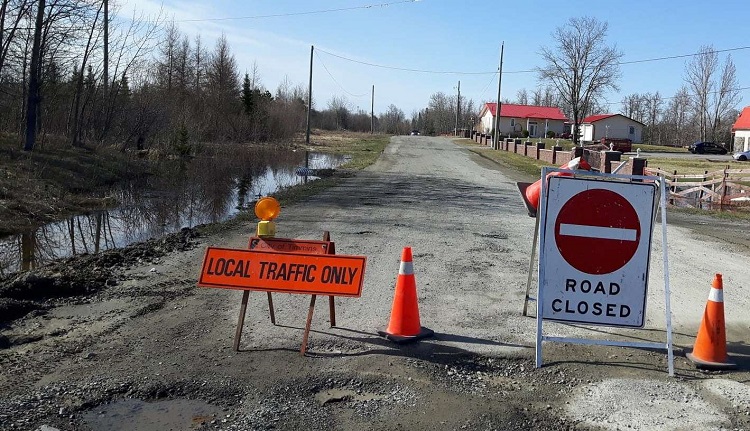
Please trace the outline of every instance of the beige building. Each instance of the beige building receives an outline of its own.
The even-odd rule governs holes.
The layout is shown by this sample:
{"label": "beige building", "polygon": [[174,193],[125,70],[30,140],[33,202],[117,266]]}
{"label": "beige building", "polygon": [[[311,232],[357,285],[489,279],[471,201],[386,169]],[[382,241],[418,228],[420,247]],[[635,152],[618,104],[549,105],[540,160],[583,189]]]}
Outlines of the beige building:
{"label": "beige building", "polygon": [[[579,132],[581,140],[585,142],[599,141],[603,138],[622,139],[629,139],[633,143],[642,143],[642,134],[644,125],[639,122],[621,114],[603,114],[601,115],[593,115],[585,118],[581,121]],[[574,132],[571,126],[571,133],[575,133]]]}

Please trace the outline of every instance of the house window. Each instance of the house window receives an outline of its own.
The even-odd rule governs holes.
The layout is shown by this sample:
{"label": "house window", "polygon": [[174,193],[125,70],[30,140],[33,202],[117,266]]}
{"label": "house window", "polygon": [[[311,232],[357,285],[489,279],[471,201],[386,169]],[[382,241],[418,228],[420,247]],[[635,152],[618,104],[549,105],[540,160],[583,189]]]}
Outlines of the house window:
{"label": "house window", "polygon": [[512,118],[510,120],[510,126],[511,128],[515,127],[515,120],[516,119]]}
{"label": "house window", "polygon": [[634,126],[630,126],[629,129],[629,133],[630,135],[634,135],[635,134],[635,130]]}

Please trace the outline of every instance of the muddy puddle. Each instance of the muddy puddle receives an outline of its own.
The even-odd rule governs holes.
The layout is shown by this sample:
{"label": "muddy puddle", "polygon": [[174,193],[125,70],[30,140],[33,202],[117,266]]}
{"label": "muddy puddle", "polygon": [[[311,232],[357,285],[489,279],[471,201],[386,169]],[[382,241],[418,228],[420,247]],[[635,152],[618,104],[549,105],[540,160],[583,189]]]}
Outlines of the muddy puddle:
{"label": "muddy puddle", "polygon": [[152,402],[147,402],[136,399],[127,399],[104,405],[101,405],[82,415],[82,419],[85,425],[94,430],[123,431],[151,431],[184,430],[196,429],[204,424],[209,424],[213,421],[222,422],[222,408],[197,400],[178,399]]}

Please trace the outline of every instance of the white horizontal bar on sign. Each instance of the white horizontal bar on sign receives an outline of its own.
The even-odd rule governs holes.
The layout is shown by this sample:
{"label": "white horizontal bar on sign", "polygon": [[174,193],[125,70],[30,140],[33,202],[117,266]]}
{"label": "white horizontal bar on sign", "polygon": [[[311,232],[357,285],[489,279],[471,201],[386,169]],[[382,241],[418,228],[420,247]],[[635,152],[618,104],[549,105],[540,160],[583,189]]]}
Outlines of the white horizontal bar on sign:
{"label": "white horizontal bar on sign", "polygon": [[596,226],[571,224],[560,224],[560,235],[605,239],[627,241],[636,241],[637,230],[632,229],[616,228]]}
{"label": "white horizontal bar on sign", "polygon": [[642,348],[664,349],[668,349],[668,343],[650,342],[632,342],[622,341],[575,338],[563,337],[547,336],[543,336],[541,340],[546,341],[567,343],[589,345],[601,345],[625,347]]}

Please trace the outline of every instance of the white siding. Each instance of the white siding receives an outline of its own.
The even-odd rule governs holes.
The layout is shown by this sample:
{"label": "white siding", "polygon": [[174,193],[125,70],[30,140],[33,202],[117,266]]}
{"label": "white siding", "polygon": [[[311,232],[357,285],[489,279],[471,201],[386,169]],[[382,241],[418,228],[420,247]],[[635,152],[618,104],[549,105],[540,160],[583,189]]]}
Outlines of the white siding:
{"label": "white siding", "polygon": [[[623,139],[630,139],[634,143],[642,143],[642,131],[643,127],[640,123],[622,116],[618,115],[594,122],[593,142],[605,137]],[[633,129],[633,134],[629,134],[631,126]]]}
{"label": "white siding", "polygon": [[[615,116],[600,120],[593,123],[583,123],[580,127],[580,132],[581,140],[588,142],[598,141],[603,137],[622,139],[630,139],[634,143],[642,143],[642,137],[643,127],[640,123],[620,115]],[[631,126],[634,133],[630,134]],[[571,124],[571,133],[573,133],[573,127]]]}
{"label": "white siding", "polygon": [[737,130],[735,133],[735,145],[734,147],[735,151],[746,151],[750,150],[750,130]]}
{"label": "white siding", "polygon": [[[594,124],[581,124],[579,127],[579,136],[581,141],[594,141],[593,135],[594,129]],[[574,126],[571,125],[571,134],[574,133]]]}

